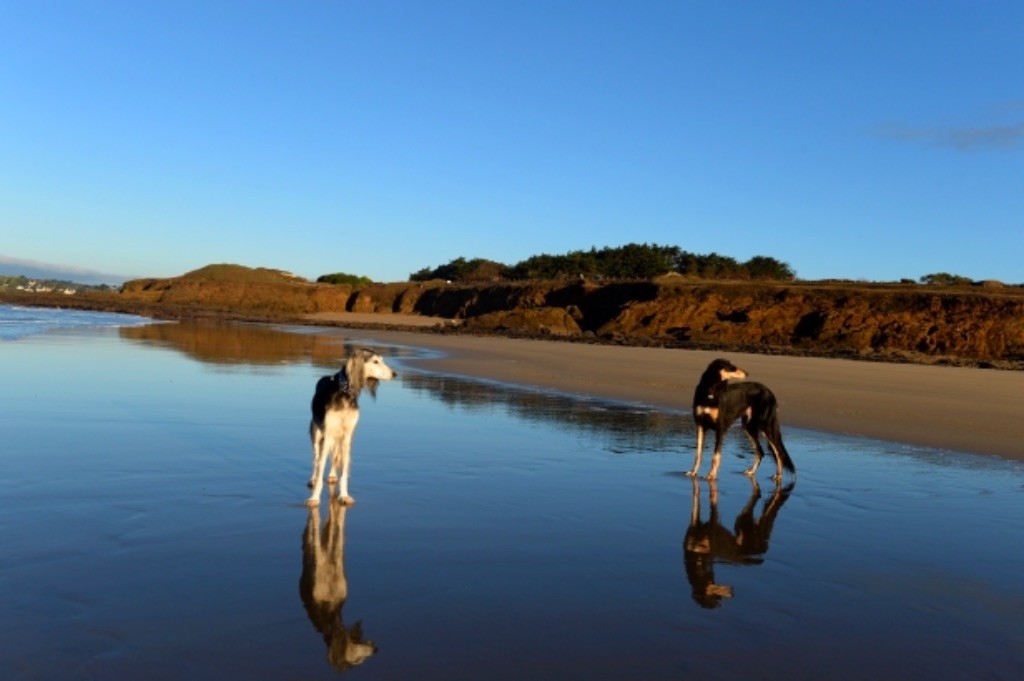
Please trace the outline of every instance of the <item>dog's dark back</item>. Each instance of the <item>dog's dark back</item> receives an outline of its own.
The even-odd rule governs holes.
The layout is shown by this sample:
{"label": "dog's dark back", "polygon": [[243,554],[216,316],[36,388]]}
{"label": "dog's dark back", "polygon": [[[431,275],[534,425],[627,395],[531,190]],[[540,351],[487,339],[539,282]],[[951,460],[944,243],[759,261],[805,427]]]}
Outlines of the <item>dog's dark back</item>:
{"label": "dog's dark back", "polygon": [[315,423],[322,425],[328,409],[342,407],[346,402],[354,407],[358,406],[356,397],[349,395],[336,373],[335,375],[321,377],[317,383],[311,403],[312,418]]}

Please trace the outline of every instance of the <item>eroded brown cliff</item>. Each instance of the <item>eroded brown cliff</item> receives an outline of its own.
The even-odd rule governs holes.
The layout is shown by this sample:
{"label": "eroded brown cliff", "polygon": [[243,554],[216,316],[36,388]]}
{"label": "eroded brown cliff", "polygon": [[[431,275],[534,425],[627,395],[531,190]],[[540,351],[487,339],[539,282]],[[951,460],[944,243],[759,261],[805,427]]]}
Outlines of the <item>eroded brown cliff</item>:
{"label": "eroded brown cliff", "polygon": [[[460,319],[468,330],[600,339],[613,342],[774,349],[845,355],[917,355],[934,358],[949,357],[985,361],[1024,362],[1024,292],[1016,288],[949,290],[911,285],[895,286],[852,284],[694,283],[671,281],[666,282],[497,284],[483,287],[451,286],[401,290],[402,311]],[[378,299],[373,286],[358,293],[362,311],[400,311],[387,301],[399,299],[380,286],[380,307],[371,303]]]}

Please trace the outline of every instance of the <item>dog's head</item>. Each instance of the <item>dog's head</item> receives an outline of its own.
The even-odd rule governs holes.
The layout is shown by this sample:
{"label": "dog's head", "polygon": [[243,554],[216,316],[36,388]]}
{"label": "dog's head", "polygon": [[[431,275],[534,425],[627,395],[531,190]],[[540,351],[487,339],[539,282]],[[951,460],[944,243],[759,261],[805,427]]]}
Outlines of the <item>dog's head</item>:
{"label": "dog's head", "polygon": [[384,362],[382,356],[370,350],[362,349],[360,353],[362,359],[364,375],[368,380],[389,381],[397,377],[397,372],[395,371]]}
{"label": "dog's head", "polygon": [[364,640],[361,623],[360,621],[351,627],[346,627],[342,622],[332,633],[331,638],[328,642],[328,660],[336,669],[345,671],[361,664],[378,652],[377,646],[372,641]]}
{"label": "dog's head", "polygon": [[720,585],[712,582],[703,586],[702,590],[695,589],[692,594],[693,599],[702,607],[706,609],[712,609],[720,607],[723,599],[734,597],[734,591],[732,587],[727,585]]}
{"label": "dog's head", "polygon": [[363,387],[368,388],[372,396],[376,397],[376,391],[379,381],[390,381],[398,376],[397,372],[387,365],[380,354],[367,349],[359,349],[346,361],[346,371],[354,392],[358,394]]}
{"label": "dog's head", "polygon": [[730,379],[742,379],[747,377],[747,372],[738,367],[728,360],[720,358],[711,362],[708,366],[705,372],[705,376],[711,375],[717,378],[718,381],[726,381]]}

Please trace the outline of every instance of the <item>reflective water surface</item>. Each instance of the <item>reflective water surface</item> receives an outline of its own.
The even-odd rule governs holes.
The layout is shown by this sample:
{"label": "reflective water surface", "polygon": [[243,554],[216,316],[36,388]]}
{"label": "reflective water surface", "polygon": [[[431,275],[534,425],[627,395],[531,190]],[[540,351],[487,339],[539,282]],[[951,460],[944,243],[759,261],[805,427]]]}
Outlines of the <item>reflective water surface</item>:
{"label": "reflective water surface", "polygon": [[1016,678],[1024,659],[1024,466],[998,460],[783,428],[800,477],[777,487],[765,473],[755,484],[740,474],[749,453],[738,432],[729,439],[719,483],[694,482],[681,474],[692,462],[694,437],[688,416],[631,405],[611,404],[409,370],[401,364],[415,349],[377,346],[401,372],[400,380],[381,386],[377,400],[365,399],[353,450],[352,508],[303,508],[311,456],[307,433],[309,401],[316,378],[334,369],[348,349],[340,332],[241,325],[156,324],[121,328],[77,328],[0,343],[1,527],[5,548],[0,557],[0,666],[6,678],[303,678],[430,679],[880,679]]}
{"label": "reflective water surface", "polygon": [[30,307],[0,303],[0,342],[22,338],[58,330],[81,328],[123,327],[133,325],[150,324],[150,320],[132,315],[53,308]]}

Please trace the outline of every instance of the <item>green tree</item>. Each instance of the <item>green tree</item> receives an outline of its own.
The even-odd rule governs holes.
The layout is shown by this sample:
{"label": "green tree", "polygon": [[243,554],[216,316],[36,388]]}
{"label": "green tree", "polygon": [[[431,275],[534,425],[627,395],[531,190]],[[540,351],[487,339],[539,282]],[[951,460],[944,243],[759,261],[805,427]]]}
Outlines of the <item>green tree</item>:
{"label": "green tree", "polygon": [[631,243],[617,248],[604,249],[599,255],[600,273],[608,277],[622,279],[652,279],[672,271],[679,249],[675,247]]}
{"label": "green tree", "polygon": [[776,280],[791,280],[795,278],[795,274],[788,264],[767,256],[755,256],[741,265],[751,279]]}
{"label": "green tree", "polygon": [[972,279],[962,276],[941,272],[925,275],[920,278],[921,283],[928,285],[948,286],[972,284]]}
{"label": "green tree", "polygon": [[373,283],[371,279],[365,276],[343,273],[323,274],[315,280],[319,283],[325,283],[337,285],[360,286],[368,285]]}
{"label": "green tree", "polygon": [[709,254],[697,254],[686,252],[681,252],[676,258],[676,271],[681,274],[709,279],[741,278],[742,268],[735,259],[728,256],[723,256],[713,252]]}
{"label": "green tree", "polygon": [[788,264],[767,256],[756,256],[741,264],[733,258],[715,253],[697,254],[684,251],[676,246],[631,243],[621,246],[572,251],[561,255],[541,254],[530,257],[510,267],[482,259],[467,260],[461,257],[437,268],[425,268],[409,276],[413,282],[439,278],[456,281],[486,281],[505,277],[521,280],[550,280],[601,277],[616,279],[652,279],[673,271],[690,276],[712,279],[753,279],[792,280],[796,276]]}
{"label": "green tree", "polygon": [[444,279],[450,281],[493,281],[507,277],[509,272],[508,266],[498,262],[480,258],[468,260],[464,257],[459,257],[434,269],[424,268],[410,275],[410,281],[428,281],[434,279]]}

